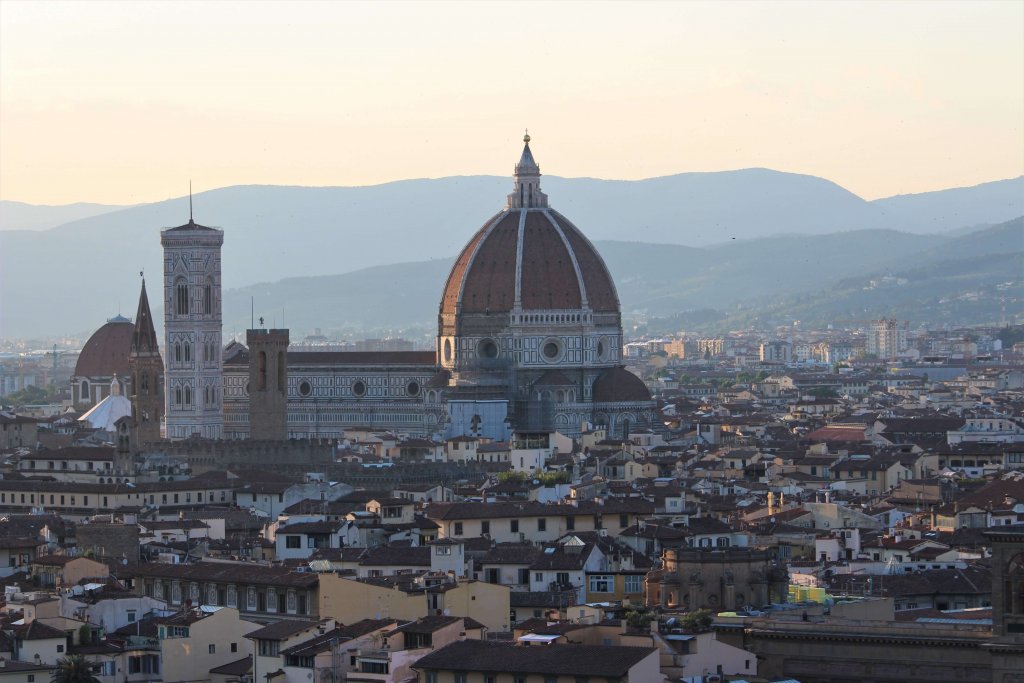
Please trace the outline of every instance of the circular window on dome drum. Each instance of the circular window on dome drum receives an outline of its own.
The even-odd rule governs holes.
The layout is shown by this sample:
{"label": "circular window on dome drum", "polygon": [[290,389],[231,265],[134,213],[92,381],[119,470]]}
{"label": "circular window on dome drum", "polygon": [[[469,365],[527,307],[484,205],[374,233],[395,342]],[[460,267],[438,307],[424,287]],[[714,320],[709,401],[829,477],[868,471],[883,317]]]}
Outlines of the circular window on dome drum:
{"label": "circular window on dome drum", "polygon": [[415,396],[419,395],[420,391],[420,385],[415,381],[410,381],[406,387],[407,394],[410,396]]}
{"label": "circular window on dome drum", "polygon": [[304,380],[299,383],[298,387],[298,391],[301,396],[307,397],[311,394],[312,390],[311,384],[306,380]]}
{"label": "circular window on dome drum", "polygon": [[366,394],[367,388],[365,382],[361,380],[356,380],[352,385],[352,390],[354,395],[358,397],[362,397]]}
{"label": "circular window on dome drum", "polygon": [[485,339],[479,343],[479,355],[484,358],[492,359],[498,357],[498,347],[495,341],[490,339]]}
{"label": "circular window on dome drum", "polygon": [[562,354],[562,347],[559,341],[550,338],[549,340],[545,341],[542,347],[542,353],[546,361],[553,361],[558,360]]}
{"label": "circular window on dome drum", "polygon": [[444,359],[447,362],[451,362],[452,358],[452,345],[450,339],[445,339],[443,347]]}

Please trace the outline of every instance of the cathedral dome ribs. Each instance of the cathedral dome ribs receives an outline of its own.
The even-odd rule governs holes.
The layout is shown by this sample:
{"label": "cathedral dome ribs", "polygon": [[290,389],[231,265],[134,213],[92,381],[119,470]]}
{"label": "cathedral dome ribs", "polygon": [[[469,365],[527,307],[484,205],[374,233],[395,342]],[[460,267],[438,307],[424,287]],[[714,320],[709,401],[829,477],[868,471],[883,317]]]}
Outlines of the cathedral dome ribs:
{"label": "cathedral dome ribs", "polygon": [[612,314],[608,324],[618,327],[619,304],[613,281],[596,249],[571,222],[548,206],[547,195],[540,190],[540,171],[530,149],[527,135],[522,157],[516,167],[514,190],[508,197],[507,208],[488,221],[470,240],[458,257],[451,271],[441,300],[439,320],[442,334],[460,334],[468,316],[493,317],[505,325],[592,325],[594,312]]}
{"label": "cathedral dome ribs", "polygon": [[[566,312],[596,312],[617,314],[619,307],[614,285],[601,257],[575,226],[555,212],[544,209],[509,209],[488,223],[473,237],[456,260],[446,284],[440,307],[441,320],[450,324],[458,314],[513,314],[512,322],[537,322],[536,318],[520,319],[517,314],[531,312],[559,315]],[[549,315],[542,322],[590,322],[589,318],[553,318]]]}

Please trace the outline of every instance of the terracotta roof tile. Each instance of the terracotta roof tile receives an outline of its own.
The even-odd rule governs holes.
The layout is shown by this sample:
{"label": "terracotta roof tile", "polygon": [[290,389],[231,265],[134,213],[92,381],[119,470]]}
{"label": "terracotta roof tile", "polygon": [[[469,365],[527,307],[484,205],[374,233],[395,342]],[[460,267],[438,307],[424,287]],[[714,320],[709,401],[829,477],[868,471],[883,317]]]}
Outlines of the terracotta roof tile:
{"label": "terracotta roof tile", "polygon": [[541,647],[523,647],[510,644],[471,640],[466,640],[450,644],[418,660],[414,666],[419,670],[450,670],[495,673],[520,673],[549,675],[618,677],[625,676],[633,666],[652,654],[657,652],[657,648],[641,647],[578,645],[562,645],[554,644]]}

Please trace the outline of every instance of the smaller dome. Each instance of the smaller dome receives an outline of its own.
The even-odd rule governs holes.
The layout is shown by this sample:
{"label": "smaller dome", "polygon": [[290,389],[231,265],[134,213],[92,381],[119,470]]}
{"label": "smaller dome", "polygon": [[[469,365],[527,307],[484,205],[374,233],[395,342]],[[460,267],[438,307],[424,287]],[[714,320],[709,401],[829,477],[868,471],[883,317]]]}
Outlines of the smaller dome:
{"label": "smaller dome", "polygon": [[635,375],[621,367],[615,367],[605,371],[594,381],[592,395],[594,403],[641,402],[652,400],[650,393],[644,382]]}
{"label": "smaller dome", "polygon": [[78,377],[97,377],[130,376],[129,356],[134,328],[133,323],[126,318],[119,316],[109,321],[95,332],[85,344],[76,363],[74,375]]}

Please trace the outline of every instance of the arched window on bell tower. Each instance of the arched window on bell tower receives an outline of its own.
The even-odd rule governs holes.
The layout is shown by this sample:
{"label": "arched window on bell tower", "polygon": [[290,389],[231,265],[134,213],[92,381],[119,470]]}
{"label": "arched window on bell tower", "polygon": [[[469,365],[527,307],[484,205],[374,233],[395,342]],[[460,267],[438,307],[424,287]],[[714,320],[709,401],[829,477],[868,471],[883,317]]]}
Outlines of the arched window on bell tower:
{"label": "arched window on bell tower", "polygon": [[213,313],[213,281],[212,277],[207,277],[203,287],[203,313],[209,315]]}
{"label": "arched window on bell tower", "polygon": [[258,364],[257,368],[258,372],[258,390],[266,390],[267,386],[267,358],[265,350],[258,353]]}
{"label": "arched window on bell tower", "polygon": [[189,299],[188,286],[184,277],[178,277],[175,282],[175,312],[179,315],[189,315]]}

